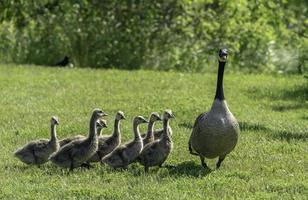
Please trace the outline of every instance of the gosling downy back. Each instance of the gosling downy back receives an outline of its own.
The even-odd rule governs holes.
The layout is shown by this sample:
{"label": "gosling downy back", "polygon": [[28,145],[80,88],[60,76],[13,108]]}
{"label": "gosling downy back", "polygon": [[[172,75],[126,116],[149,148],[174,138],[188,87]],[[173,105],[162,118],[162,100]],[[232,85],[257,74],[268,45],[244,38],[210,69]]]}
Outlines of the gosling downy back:
{"label": "gosling downy back", "polygon": [[[78,140],[86,138],[86,136],[82,135],[76,135],[74,136],[68,137],[63,139],[59,141],[60,147],[61,147],[75,140]],[[104,127],[105,129],[107,125],[106,126],[106,121],[103,119],[99,119],[96,123],[97,135],[99,136],[101,132],[101,131]]]}

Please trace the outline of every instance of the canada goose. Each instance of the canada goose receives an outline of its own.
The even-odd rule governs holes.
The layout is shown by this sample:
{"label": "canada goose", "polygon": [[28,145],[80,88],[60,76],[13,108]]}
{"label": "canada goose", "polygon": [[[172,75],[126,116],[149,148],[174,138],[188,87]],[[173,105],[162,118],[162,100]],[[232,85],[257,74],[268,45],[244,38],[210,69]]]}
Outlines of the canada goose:
{"label": "canada goose", "polygon": [[97,150],[98,144],[98,140],[96,127],[96,122],[100,117],[107,116],[107,114],[100,109],[94,109],[90,120],[89,132],[88,137],[83,139],[83,138],[75,140],[65,145],[59,149],[59,151],[51,155],[50,160],[55,164],[61,167],[68,168],[72,170],[83,165]]}
{"label": "canada goose", "polygon": [[168,132],[169,123],[169,119],[174,118],[174,116],[171,110],[166,110],[163,115],[163,134],[161,138],[152,142],[148,143],[144,148],[140,154],[137,160],[138,162],[144,166],[145,172],[148,172],[148,168],[152,166],[159,166],[161,167],[163,163],[164,163],[171,151],[173,146],[172,139],[171,141],[169,130]]}
{"label": "canada goose", "polygon": [[161,121],[161,119],[158,113],[154,112],[153,112],[150,117],[149,123],[148,126],[147,134],[143,138],[143,144],[144,146],[150,142],[153,142],[154,140],[154,125],[156,121]]}
{"label": "canada goose", "polygon": [[50,140],[46,139],[43,139],[32,141],[24,146],[18,149],[14,152],[14,154],[18,159],[27,164],[41,165],[42,164],[48,161],[49,156],[53,153],[57,151],[59,149],[59,145],[56,132],[56,125],[59,125],[58,119],[56,117],[52,117],[50,122],[51,124],[51,138]]}
{"label": "canada goose", "polygon": [[121,120],[126,119],[124,114],[122,111],[118,111],[115,118],[114,127],[112,135],[98,137],[98,149],[96,153],[87,161],[90,162],[99,162],[103,157],[112,152],[115,148],[119,146],[121,141],[120,122]]}
{"label": "canada goose", "polygon": [[[74,136],[73,136],[63,139],[59,141],[60,147],[61,147],[69,143],[74,140],[83,139],[87,137],[83,135],[76,135]],[[100,136],[101,131],[103,128],[107,128],[107,122],[103,119],[99,119],[96,123],[97,135]]]}
{"label": "canada goose", "polygon": [[133,123],[134,136],[134,140],[131,141],[117,148],[109,154],[106,156],[102,158],[101,163],[103,164],[105,163],[114,168],[120,168],[127,169],[128,165],[133,162],[134,162],[137,157],[140,153],[143,147],[143,143],[139,130],[139,125],[142,123],[148,123],[148,122],[145,118],[141,116],[138,116],[134,118]]}
{"label": "canada goose", "polygon": [[239,125],[237,121],[233,115],[228,108],[227,103],[224,97],[223,84],[223,77],[225,65],[227,58],[228,53],[226,49],[220,49],[218,57],[219,64],[216,93],[214,101],[210,110],[208,113],[204,113],[198,116],[194,124],[192,133],[189,140],[189,150],[192,155],[196,155],[200,156],[202,166],[205,168],[208,168],[205,162],[205,158],[214,159],[212,158],[220,157],[215,167],[219,168],[226,155],[230,153],[235,147],[237,143],[239,131]]}

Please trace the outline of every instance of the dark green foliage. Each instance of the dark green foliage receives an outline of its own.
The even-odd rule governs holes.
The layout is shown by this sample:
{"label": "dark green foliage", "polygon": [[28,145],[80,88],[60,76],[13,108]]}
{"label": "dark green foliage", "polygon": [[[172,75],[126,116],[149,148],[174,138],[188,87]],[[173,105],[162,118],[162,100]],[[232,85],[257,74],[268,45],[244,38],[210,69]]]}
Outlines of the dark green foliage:
{"label": "dark green foliage", "polygon": [[31,63],[43,65],[52,65],[68,55],[76,67],[94,67],[132,69],[144,68],[151,69],[191,71],[212,71],[217,49],[222,46],[228,47],[230,51],[231,65],[234,70],[240,70],[249,72],[260,71],[303,72],[307,71],[308,40],[307,29],[307,2],[303,0],[291,1],[280,0],[274,1],[264,1],[232,0],[228,1],[198,0],[155,0],[151,1],[141,0],[111,1],[87,0],[72,1],[46,0],[39,1],[3,0],[0,4],[0,58],[2,62]]}

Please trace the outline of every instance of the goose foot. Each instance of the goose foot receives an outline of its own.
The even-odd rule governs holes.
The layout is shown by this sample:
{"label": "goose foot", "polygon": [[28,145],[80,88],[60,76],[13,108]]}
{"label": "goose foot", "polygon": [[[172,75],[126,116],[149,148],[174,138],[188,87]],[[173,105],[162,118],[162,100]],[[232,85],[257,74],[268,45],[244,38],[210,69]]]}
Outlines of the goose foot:
{"label": "goose foot", "polygon": [[225,156],[221,157],[219,157],[219,159],[217,163],[216,164],[216,169],[219,169],[221,165],[221,164],[225,158]]}

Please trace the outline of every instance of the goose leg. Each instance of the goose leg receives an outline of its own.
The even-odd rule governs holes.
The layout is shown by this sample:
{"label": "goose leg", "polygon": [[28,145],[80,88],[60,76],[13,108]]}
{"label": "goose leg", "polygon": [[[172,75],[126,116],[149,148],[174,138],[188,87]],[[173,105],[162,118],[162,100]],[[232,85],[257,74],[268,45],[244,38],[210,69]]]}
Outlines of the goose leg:
{"label": "goose leg", "polygon": [[202,156],[200,156],[201,164],[205,169],[208,169],[208,167],[206,163],[205,162],[205,158]]}
{"label": "goose leg", "polygon": [[225,158],[225,155],[221,156],[220,156],[218,161],[216,165],[216,168],[219,169],[221,165],[221,164]]}

